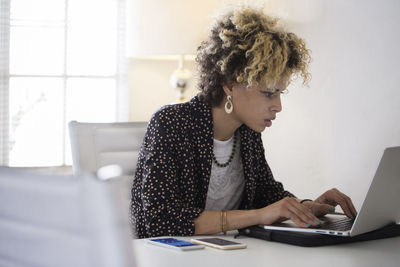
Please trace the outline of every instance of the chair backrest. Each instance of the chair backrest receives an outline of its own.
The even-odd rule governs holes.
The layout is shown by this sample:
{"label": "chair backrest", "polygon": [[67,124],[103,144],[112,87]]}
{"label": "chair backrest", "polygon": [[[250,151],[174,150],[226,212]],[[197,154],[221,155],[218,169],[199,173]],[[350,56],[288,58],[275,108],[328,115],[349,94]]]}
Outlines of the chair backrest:
{"label": "chair backrest", "polygon": [[147,126],[147,122],[132,122],[110,123],[87,123],[72,121],[69,124],[69,128],[71,144],[74,174],[87,173],[96,173],[98,169],[104,166],[115,164],[119,165],[122,169],[122,175],[133,175],[136,167],[138,155],[141,147]]}
{"label": "chair backrest", "polygon": [[119,181],[115,179],[103,181],[93,176],[52,176],[25,172],[5,167],[0,167],[0,266],[38,266],[45,267],[49,266],[70,267],[122,267],[135,266],[133,252],[133,248],[128,214],[121,208],[122,198],[118,193]]}

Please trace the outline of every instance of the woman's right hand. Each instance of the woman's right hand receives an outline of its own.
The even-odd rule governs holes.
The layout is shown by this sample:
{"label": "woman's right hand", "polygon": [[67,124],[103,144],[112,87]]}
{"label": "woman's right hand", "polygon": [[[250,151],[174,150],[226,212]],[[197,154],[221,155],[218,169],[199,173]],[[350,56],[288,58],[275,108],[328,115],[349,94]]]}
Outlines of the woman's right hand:
{"label": "woman's right hand", "polygon": [[[265,207],[257,210],[260,220],[260,224],[270,225],[276,222],[280,222],[289,219],[291,219],[297,226],[306,228],[312,226],[317,226],[323,223],[319,220],[307,206],[300,203],[298,199],[289,197],[283,199]],[[327,206],[326,209],[327,209],[331,206],[324,204],[317,204],[323,206]]]}

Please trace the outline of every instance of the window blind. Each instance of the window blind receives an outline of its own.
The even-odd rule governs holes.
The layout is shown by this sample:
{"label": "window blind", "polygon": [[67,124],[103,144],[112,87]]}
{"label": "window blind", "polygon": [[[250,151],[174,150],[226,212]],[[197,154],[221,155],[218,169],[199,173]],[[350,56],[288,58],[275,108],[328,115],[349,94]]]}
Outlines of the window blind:
{"label": "window blind", "polygon": [[9,55],[10,33],[9,29],[10,21],[10,4],[9,0],[0,0],[0,165],[8,165],[8,151],[9,119],[9,109],[8,105],[9,99]]}
{"label": "window blind", "polygon": [[128,117],[128,104],[127,59],[125,55],[125,0],[0,0],[1,5],[0,80],[0,164],[12,166],[55,166],[71,164],[70,155],[70,148],[67,125],[70,120],[91,121],[95,122],[106,121],[126,121]]}

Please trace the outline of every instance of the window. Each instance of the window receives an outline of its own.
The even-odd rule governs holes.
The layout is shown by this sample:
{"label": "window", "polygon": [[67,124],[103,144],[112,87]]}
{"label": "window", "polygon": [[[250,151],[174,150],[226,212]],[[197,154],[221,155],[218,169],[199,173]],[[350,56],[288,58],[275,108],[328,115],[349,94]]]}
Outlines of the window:
{"label": "window", "polygon": [[125,48],[125,0],[0,0],[1,6],[0,17],[1,21],[0,62],[0,165],[19,166],[54,166],[71,164],[70,149],[68,134],[68,122],[72,120],[91,122],[99,122],[122,121],[127,119],[127,92]]}

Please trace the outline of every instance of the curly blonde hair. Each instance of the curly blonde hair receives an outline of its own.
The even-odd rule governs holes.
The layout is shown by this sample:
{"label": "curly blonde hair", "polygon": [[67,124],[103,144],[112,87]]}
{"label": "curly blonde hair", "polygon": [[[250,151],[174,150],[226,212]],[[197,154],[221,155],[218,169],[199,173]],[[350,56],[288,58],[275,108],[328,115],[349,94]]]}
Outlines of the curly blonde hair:
{"label": "curly blonde hair", "polygon": [[198,49],[196,60],[198,64],[198,86],[201,92],[199,98],[213,106],[218,106],[224,96],[222,85],[231,82],[243,83],[249,86],[262,83],[272,90],[276,83],[283,79],[289,82],[300,74],[303,79],[303,83],[307,84],[311,76],[307,69],[311,58],[310,53],[302,39],[278,26],[278,19],[267,16],[263,12],[250,8],[243,8],[239,10],[233,10],[217,18],[212,27],[208,40],[202,42]]}

